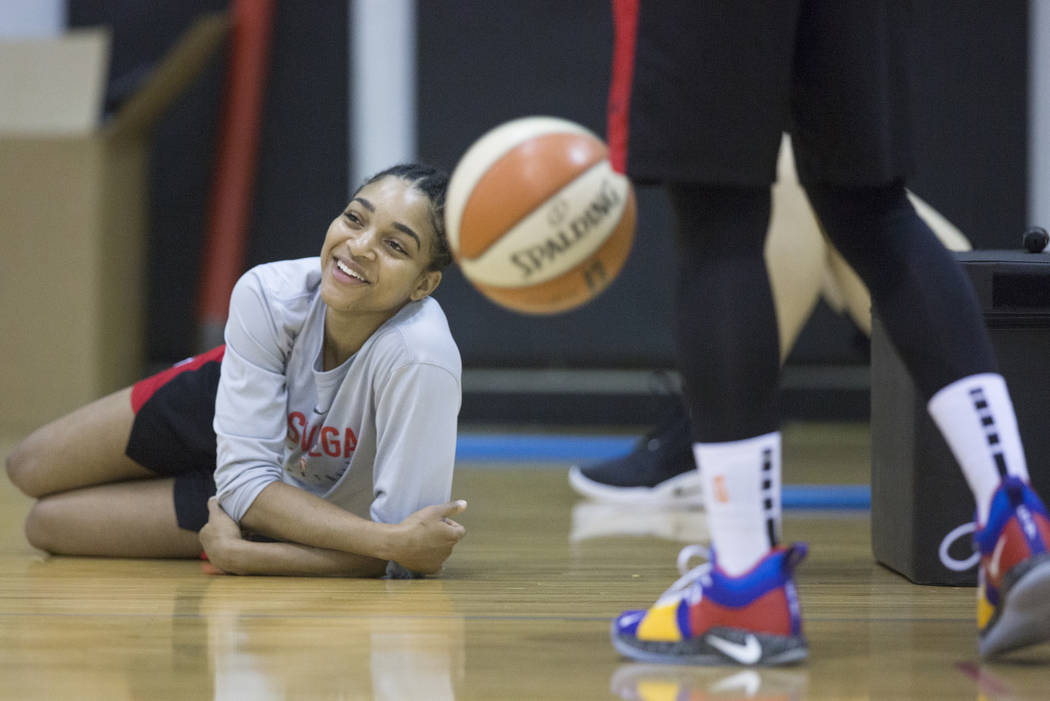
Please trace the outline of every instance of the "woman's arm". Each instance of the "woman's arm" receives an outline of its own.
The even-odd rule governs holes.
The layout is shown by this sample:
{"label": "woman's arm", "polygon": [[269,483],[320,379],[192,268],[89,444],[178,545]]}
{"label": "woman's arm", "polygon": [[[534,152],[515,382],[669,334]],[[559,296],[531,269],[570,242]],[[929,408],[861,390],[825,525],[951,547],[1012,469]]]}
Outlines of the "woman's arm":
{"label": "woman's arm", "polygon": [[467,507],[463,501],[425,507],[398,524],[381,524],[362,519],[309,493],[282,483],[274,483],[264,489],[240,522],[245,527],[271,537],[295,542],[258,543],[242,540],[239,528],[214,500],[209,503],[210,521],[201,534],[202,545],[215,565],[221,569],[241,574],[278,574],[372,576],[382,573],[389,559],[411,571],[426,574],[437,573],[465,532],[463,526],[449,519]]}
{"label": "woman's arm", "polygon": [[216,567],[230,574],[245,575],[298,576],[380,577],[386,572],[387,561],[341,552],[288,543],[271,543],[242,540],[231,550],[228,564],[214,563]]}
{"label": "woman's arm", "polygon": [[272,482],[261,491],[240,520],[241,527],[281,541],[288,541],[314,547],[368,556],[384,560],[396,559],[396,525],[369,521],[302,489],[280,482]]}
{"label": "woman's arm", "polygon": [[377,444],[374,471],[374,499],[369,511],[372,520],[389,523],[398,521],[425,505],[445,502],[451,499],[456,446],[457,424],[461,392],[458,377],[447,369],[433,364],[413,363],[398,368],[376,382],[376,418]]}
{"label": "woman's arm", "polygon": [[226,347],[216,397],[214,423],[216,438],[216,467],[214,475],[218,497],[223,507],[235,520],[239,520],[258,493],[271,483],[282,481],[282,468],[288,425],[287,359],[291,352],[296,328],[307,311],[268,299],[269,288],[278,287],[282,299],[293,292],[283,288],[280,279],[275,279],[273,266],[259,266],[244,274],[235,285],[231,298],[225,334]]}
{"label": "woman's arm", "polygon": [[244,575],[299,575],[304,576],[335,575],[355,577],[371,577],[380,575],[385,571],[386,561],[380,559],[349,553],[288,543],[272,542],[254,542],[243,538],[240,527],[227,514],[213,497],[208,503],[209,520],[198,536],[211,564],[223,572]]}

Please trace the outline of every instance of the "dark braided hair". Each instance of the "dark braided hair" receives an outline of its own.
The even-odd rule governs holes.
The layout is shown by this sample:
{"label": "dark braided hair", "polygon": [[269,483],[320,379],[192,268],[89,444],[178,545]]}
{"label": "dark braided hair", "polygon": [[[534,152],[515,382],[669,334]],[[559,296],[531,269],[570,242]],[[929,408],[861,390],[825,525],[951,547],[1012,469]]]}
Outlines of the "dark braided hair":
{"label": "dark braided hair", "polygon": [[435,167],[419,163],[405,163],[390,167],[366,179],[357,190],[388,176],[398,177],[410,183],[412,187],[427,196],[431,206],[431,217],[435,235],[431,261],[428,270],[442,271],[454,261],[449,247],[444,218],[445,201],[449,178],[447,173]]}

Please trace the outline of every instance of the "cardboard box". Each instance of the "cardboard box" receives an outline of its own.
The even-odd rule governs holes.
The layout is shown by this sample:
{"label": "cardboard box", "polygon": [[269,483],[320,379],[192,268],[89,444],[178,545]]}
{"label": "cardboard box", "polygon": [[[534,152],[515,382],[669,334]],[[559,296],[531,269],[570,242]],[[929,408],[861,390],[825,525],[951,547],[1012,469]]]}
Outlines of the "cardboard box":
{"label": "cardboard box", "polygon": [[0,333],[4,361],[0,373],[0,434],[17,436],[141,378],[145,365],[145,279],[148,224],[148,166],[153,125],[213,57],[228,28],[224,14],[201,17],[179,40],[133,96],[105,123],[99,123],[108,63],[107,30],[79,30],[59,39],[0,42],[0,88],[4,95],[0,116]]}

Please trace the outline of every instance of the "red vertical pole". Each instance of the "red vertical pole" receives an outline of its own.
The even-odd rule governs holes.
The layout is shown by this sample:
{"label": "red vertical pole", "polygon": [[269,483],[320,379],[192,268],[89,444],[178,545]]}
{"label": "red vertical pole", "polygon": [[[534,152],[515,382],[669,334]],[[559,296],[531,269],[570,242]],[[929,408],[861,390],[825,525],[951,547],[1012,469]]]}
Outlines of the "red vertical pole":
{"label": "red vertical pole", "polygon": [[275,4],[274,0],[233,0],[231,42],[220,128],[203,249],[202,270],[198,295],[199,351],[221,344],[231,290],[244,268],[251,205],[256,168],[262,109]]}

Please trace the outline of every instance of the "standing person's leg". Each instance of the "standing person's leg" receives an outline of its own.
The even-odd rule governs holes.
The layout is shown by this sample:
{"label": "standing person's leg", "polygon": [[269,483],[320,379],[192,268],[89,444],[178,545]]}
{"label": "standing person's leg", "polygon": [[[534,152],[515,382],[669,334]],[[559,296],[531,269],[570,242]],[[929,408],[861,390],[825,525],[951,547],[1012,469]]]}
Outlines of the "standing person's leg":
{"label": "standing person's leg", "polygon": [[670,190],[678,222],[679,276],[676,309],[676,343],[687,396],[694,414],[694,452],[700,470],[704,503],[713,547],[710,563],[688,571],[651,609],[622,614],[613,625],[613,644],[626,655],[641,660],[706,664],[779,664],[801,660],[807,655],[792,572],[805,553],[804,547],[776,548],[780,535],[780,446],[778,400],[778,332],[762,247],[771,208],[768,188],[755,188],[674,184]]}
{"label": "standing person's leg", "polygon": [[906,4],[887,0],[858,3],[810,0],[800,18],[792,101],[800,179],[830,240],[863,280],[889,334],[972,488],[976,502],[978,531],[974,539],[982,554],[978,616],[980,653],[985,656],[1050,637],[1050,518],[1036,495],[1029,489],[1027,468],[1009,392],[999,372],[976,299],[965,274],[908,202],[903,179],[911,170],[906,47],[909,24]]}
{"label": "standing person's leg", "polygon": [[[800,2],[626,2],[634,12],[617,12],[613,84],[610,99],[610,147],[631,178],[669,183],[679,229],[680,274],[675,327],[679,362],[694,422],[694,455],[698,460],[715,561],[690,570],[651,609],[623,613],[612,625],[613,646],[631,658],[665,662],[771,664],[794,662],[807,656],[791,572],[805,553],[803,548],[771,549],[779,536],[778,328],[763,255],[778,148],[788,118],[791,67]],[[624,54],[634,73],[624,81],[617,69]],[[618,90],[626,81],[632,90]]]}
{"label": "standing person's leg", "polygon": [[[960,460],[977,500],[979,522],[986,522],[992,493],[1008,473],[1027,480],[1028,476],[1012,405],[998,368],[974,292],[963,271],[910,204],[903,184],[899,181],[884,186],[850,187],[811,184],[808,188],[809,196],[832,242],[870,290],[873,305],[922,396],[928,402],[961,378],[984,378],[980,391],[988,403],[998,438],[995,452],[987,449],[982,428],[967,392],[960,394],[962,409],[972,415],[968,425],[964,416],[934,415]],[[1000,472],[993,454],[1002,454]],[[941,394],[937,406],[943,405],[949,395]]]}
{"label": "standing person's leg", "polygon": [[974,540],[982,555],[979,573],[979,649],[983,656],[1050,639],[1050,515],[1030,486],[1026,461],[1008,388],[998,369],[974,293],[962,270],[909,204],[901,182],[882,187],[847,188],[824,185],[809,186],[811,199],[832,241],[870,289],[873,304],[956,459],[974,495],[978,530]]}
{"label": "standing person's leg", "polygon": [[[764,247],[764,258],[767,268],[779,335],[779,352],[781,363],[786,358],[820,297],[827,280],[828,248],[803,190],[795,176],[789,140],[782,140],[778,162],[778,182],[772,188],[771,218]],[[692,431],[681,394],[668,383],[663,393],[667,395],[666,408],[659,413],[667,417],[637,442],[633,450],[627,455],[582,466],[572,466],[569,471],[569,483],[580,495],[594,500],[620,503],[653,504],[678,502],[697,503],[700,497],[700,476],[695,464]]]}
{"label": "standing person's leg", "polygon": [[753,567],[779,541],[779,493],[780,453],[778,380],[780,367],[777,322],[762,248],[770,215],[769,188],[721,187],[675,184],[669,188],[678,223],[678,280],[675,336],[678,361],[693,422],[694,452],[700,472],[711,537],[721,569],[736,577]]}

